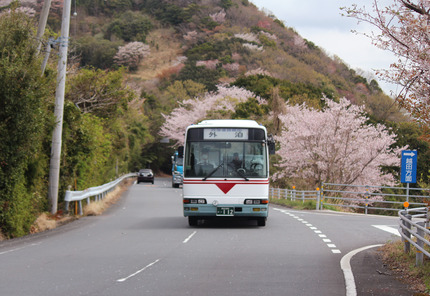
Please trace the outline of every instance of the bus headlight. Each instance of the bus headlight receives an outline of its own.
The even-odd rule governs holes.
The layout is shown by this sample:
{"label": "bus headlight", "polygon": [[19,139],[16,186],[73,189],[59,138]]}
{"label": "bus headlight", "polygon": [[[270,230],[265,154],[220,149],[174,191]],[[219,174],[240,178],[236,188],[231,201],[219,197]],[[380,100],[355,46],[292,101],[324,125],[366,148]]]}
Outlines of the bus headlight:
{"label": "bus headlight", "polygon": [[201,199],[183,199],[183,203],[186,204],[205,204],[207,203],[206,199],[205,199],[199,198]]}
{"label": "bus headlight", "polygon": [[244,204],[248,205],[267,204],[269,203],[269,200],[265,199],[245,199]]}

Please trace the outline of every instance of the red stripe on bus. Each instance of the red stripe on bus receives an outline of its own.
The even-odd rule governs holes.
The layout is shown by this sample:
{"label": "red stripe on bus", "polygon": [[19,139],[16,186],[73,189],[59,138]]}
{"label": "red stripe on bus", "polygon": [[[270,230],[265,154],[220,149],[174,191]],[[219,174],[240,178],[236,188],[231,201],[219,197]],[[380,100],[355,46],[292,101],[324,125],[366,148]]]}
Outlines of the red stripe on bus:
{"label": "red stripe on bus", "polygon": [[256,180],[250,181],[232,181],[234,180],[229,181],[225,180],[221,181],[211,181],[191,180],[184,180],[183,183],[186,184],[193,185],[197,185],[210,184],[215,185],[225,194],[227,194],[234,186],[239,184],[242,185],[265,185],[269,183],[268,180],[264,180],[260,181]]}

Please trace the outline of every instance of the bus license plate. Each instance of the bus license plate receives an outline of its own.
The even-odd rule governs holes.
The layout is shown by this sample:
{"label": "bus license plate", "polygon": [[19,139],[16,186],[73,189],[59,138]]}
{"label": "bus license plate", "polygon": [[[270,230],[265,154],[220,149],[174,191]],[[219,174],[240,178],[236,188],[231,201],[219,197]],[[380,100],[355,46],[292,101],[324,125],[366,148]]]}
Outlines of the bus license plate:
{"label": "bus license plate", "polygon": [[217,207],[217,211],[216,215],[219,216],[234,216],[234,207]]}

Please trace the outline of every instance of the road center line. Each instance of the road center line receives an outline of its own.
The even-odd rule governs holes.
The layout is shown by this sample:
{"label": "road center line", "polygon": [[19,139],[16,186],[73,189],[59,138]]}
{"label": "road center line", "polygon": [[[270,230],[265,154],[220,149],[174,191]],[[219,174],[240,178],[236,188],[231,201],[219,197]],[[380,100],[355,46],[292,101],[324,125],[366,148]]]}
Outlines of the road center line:
{"label": "road center line", "polygon": [[124,278],[116,280],[118,281],[116,282],[123,282],[127,280],[132,277],[133,277],[142,272],[148,268],[152,266],[161,260],[159,259],[157,259],[157,260],[149,264],[143,268],[132,274]]}
{"label": "road center line", "polygon": [[183,241],[184,244],[188,242],[197,232],[198,231],[195,231]]}
{"label": "road center line", "polygon": [[341,268],[343,271],[345,280],[346,288],[346,296],[356,296],[357,294],[354,277],[351,267],[350,262],[351,258],[356,254],[367,249],[382,246],[382,244],[377,244],[379,245],[373,245],[367,246],[354,250],[343,256],[340,262]]}

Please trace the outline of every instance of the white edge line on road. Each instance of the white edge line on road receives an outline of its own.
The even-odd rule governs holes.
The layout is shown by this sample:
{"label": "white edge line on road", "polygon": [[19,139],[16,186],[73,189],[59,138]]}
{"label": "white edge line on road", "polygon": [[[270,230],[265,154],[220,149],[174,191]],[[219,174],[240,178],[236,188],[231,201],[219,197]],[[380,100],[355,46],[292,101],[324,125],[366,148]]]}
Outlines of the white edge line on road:
{"label": "white edge line on road", "polygon": [[386,225],[371,225],[374,227],[379,229],[390,233],[395,235],[400,236],[400,234],[398,230],[393,228]]}
{"label": "white edge line on road", "polygon": [[118,281],[116,282],[123,282],[136,275],[140,273],[146,269],[150,267],[160,261],[160,259],[157,259],[157,260],[149,264],[143,268],[132,274],[124,278],[116,280]]}
{"label": "white edge line on road", "polygon": [[356,296],[357,294],[354,277],[351,267],[350,262],[351,258],[356,254],[360,252],[368,249],[382,246],[382,244],[377,244],[379,245],[373,245],[367,246],[354,250],[343,256],[340,262],[341,268],[344,274],[345,281],[346,287],[346,296]]}
{"label": "white edge line on road", "polygon": [[188,242],[197,232],[198,231],[194,231],[193,233],[186,238],[183,242],[184,244]]}
{"label": "white edge line on road", "polygon": [[41,242],[37,242],[39,243],[33,243],[29,245],[13,249],[6,251],[0,252],[0,255],[2,255],[13,252],[18,251],[24,249],[28,247],[35,246],[37,246],[41,244]]}

